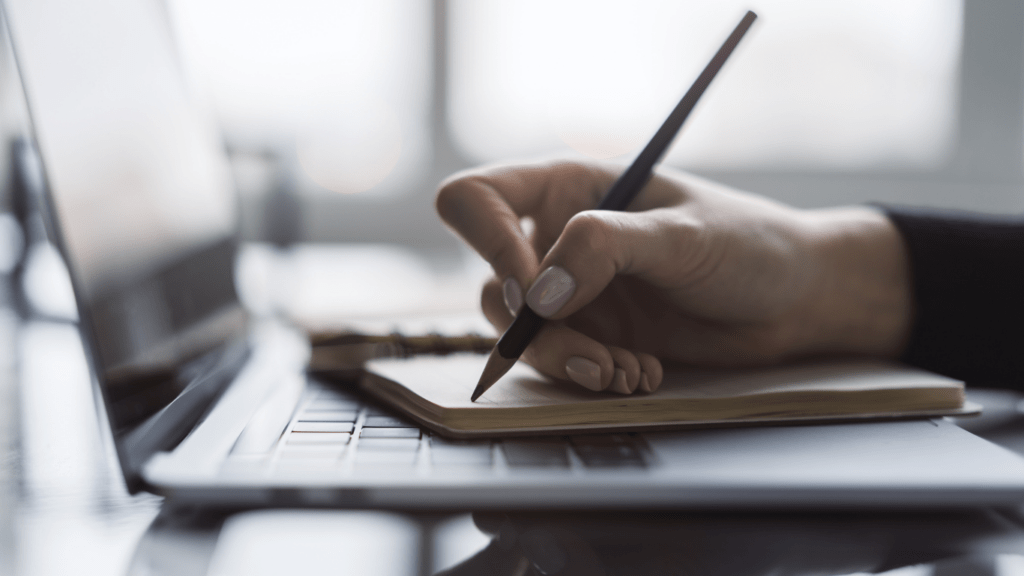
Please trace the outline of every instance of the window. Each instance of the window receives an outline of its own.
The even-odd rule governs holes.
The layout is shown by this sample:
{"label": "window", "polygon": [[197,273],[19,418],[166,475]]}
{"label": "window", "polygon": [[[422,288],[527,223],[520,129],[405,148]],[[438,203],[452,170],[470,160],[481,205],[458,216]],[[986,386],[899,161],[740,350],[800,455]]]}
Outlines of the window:
{"label": "window", "polygon": [[[297,0],[169,0],[189,69],[197,71],[236,153],[271,151],[299,193],[301,238],[313,240],[399,242],[427,250],[453,250],[457,243],[432,214],[431,200],[438,181],[452,172],[485,161],[553,155],[630,161],[749,6],[760,18],[698,106],[665,162],[803,207],[876,200],[1003,212],[1023,209],[1021,160],[1024,155],[1024,51],[1024,6],[1016,0],[870,0],[843,3],[802,0],[634,0]],[[259,192],[243,198],[247,238],[266,237],[277,200]]]}
{"label": "window", "polygon": [[231,145],[242,151],[271,150],[293,175],[299,190],[315,194],[324,192],[389,194],[409,189],[409,182],[422,177],[429,159],[427,141],[430,47],[430,4],[421,1],[389,0],[172,0],[168,1],[187,69],[210,101]]}
{"label": "window", "polygon": [[[668,158],[669,163],[698,168],[852,169],[870,167],[935,167],[947,158],[954,143],[963,6],[956,0],[875,0],[851,3],[762,0],[753,5],[760,18],[703,98]],[[546,0],[452,0],[450,120],[456,142],[474,160],[566,152],[593,158],[630,158],[647,141],[750,4],[736,0],[714,2]]]}

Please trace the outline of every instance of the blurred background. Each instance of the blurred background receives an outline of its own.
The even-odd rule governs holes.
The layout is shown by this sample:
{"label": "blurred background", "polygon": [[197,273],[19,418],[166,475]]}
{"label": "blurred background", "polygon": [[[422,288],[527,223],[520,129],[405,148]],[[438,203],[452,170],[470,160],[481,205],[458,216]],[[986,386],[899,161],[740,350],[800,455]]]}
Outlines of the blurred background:
{"label": "blurred background", "polygon": [[[163,6],[197,101],[207,108],[220,125],[241,195],[244,238],[276,242],[364,242],[404,244],[424,253],[450,253],[459,249],[434,216],[431,200],[438,181],[457,170],[493,161],[557,156],[630,162],[747,7],[762,17],[697,108],[665,162],[804,207],[871,200],[1008,212],[1020,211],[1022,174],[1024,8],[1010,0],[867,0],[855,3],[822,3],[805,0],[695,1],[471,0],[164,0]],[[17,98],[5,81],[3,109],[9,112]]]}
{"label": "blurred background", "polygon": [[[369,0],[323,1],[166,0],[169,15],[198,98],[209,105],[221,125],[242,194],[247,238],[401,243],[427,250],[453,250],[451,238],[437,223],[429,202],[439,179],[457,170],[491,161],[559,156],[630,162],[747,7],[757,11],[761,19],[702,100],[666,162],[804,207],[873,200],[1006,212],[1019,210],[1024,109],[1021,84],[1024,11],[1016,1],[913,0],[824,3],[799,0],[688,2],[657,0],[617,1]],[[291,222],[271,222],[283,207],[294,210]]]}

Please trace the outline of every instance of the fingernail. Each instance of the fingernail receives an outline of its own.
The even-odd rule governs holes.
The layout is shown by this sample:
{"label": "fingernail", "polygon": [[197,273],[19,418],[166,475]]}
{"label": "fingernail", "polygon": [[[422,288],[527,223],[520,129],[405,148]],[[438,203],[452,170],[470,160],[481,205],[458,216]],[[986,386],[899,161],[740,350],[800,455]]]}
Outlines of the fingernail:
{"label": "fingernail", "polygon": [[612,382],[608,390],[627,395],[632,393],[628,385],[625,370],[620,368],[616,368]]}
{"label": "fingernail", "polygon": [[532,529],[523,534],[520,539],[520,545],[523,553],[540,573],[545,576],[559,574],[566,567],[568,559],[565,553],[561,549],[555,537],[545,529]]}
{"label": "fingernail", "polygon": [[594,391],[601,391],[601,370],[598,364],[586,358],[577,356],[573,356],[568,359],[565,368],[566,372],[570,379],[588,389]]}
{"label": "fingernail", "polygon": [[572,276],[563,268],[556,266],[550,266],[540,274],[526,295],[527,304],[538,314],[543,317],[548,317],[558,312],[575,292],[576,284]]}
{"label": "fingernail", "polygon": [[638,388],[643,392],[648,393],[653,392],[650,386],[650,382],[646,373],[647,372],[641,372],[641,375]]}
{"label": "fingernail", "polygon": [[516,278],[510,276],[503,284],[503,295],[505,305],[513,316],[517,315],[523,303],[522,289]]}

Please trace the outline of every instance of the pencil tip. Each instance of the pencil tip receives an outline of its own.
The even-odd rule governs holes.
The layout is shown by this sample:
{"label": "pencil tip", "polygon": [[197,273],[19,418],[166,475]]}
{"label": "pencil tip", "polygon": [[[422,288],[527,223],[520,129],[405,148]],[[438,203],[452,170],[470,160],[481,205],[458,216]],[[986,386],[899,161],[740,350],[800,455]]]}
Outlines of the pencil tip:
{"label": "pencil tip", "polygon": [[479,398],[489,387],[489,383],[484,382],[482,379],[478,383],[471,396],[471,402],[476,402]]}
{"label": "pencil tip", "polygon": [[474,402],[501,378],[516,362],[516,358],[508,359],[500,355],[496,346],[488,358],[487,362],[476,387],[471,396],[471,402]]}

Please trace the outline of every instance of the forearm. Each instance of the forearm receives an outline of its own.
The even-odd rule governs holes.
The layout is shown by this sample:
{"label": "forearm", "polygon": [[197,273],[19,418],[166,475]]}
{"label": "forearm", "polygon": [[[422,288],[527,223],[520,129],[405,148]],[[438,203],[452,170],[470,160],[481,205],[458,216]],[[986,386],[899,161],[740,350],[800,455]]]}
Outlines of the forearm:
{"label": "forearm", "polygon": [[801,350],[807,354],[838,353],[893,358],[900,356],[907,344],[912,324],[913,304],[908,257],[899,233],[891,221],[879,211],[864,206],[804,211],[802,231],[809,247],[808,264],[812,269],[810,296],[807,300],[805,332],[802,337]]}

